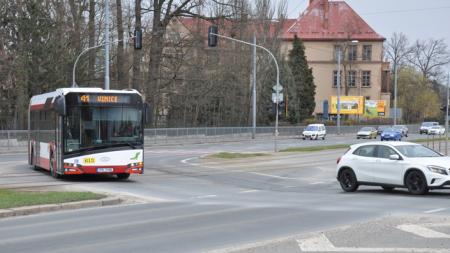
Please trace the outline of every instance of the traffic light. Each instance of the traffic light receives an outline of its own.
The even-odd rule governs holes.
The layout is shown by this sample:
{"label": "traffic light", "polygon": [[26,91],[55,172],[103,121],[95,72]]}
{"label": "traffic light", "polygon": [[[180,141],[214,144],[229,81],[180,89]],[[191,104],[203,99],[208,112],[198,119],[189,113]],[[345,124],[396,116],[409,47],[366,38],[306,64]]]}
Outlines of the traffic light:
{"label": "traffic light", "polygon": [[142,48],[142,30],[140,29],[135,29],[134,34],[134,49],[139,50]]}
{"label": "traffic light", "polygon": [[214,25],[213,25],[209,27],[208,32],[208,46],[211,47],[216,47],[218,42],[218,36],[213,34],[218,34],[218,26]]}
{"label": "traffic light", "polygon": [[446,111],[447,110],[447,106],[446,105],[442,105],[440,108],[441,111]]}

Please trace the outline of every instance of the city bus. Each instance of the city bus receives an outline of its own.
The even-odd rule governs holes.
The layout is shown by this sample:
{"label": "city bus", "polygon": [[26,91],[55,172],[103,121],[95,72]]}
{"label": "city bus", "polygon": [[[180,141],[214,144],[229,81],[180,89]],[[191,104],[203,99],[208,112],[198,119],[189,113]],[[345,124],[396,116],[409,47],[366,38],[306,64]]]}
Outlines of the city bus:
{"label": "city bus", "polygon": [[60,88],[53,92],[33,96],[30,101],[28,115],[28,121],[29,143],[28,147],[29,163],[33,168],[41,168],[49,171],[53,177],[57,178],[67,175],[94,174],[106,174],[115,175],[120,179],[128,179],[131,174],[144,174],[144,154],[143,150],[144,134],[144,123],[148,120],[149,110],[140,93],[135,90],[106,90],[99,88]]}

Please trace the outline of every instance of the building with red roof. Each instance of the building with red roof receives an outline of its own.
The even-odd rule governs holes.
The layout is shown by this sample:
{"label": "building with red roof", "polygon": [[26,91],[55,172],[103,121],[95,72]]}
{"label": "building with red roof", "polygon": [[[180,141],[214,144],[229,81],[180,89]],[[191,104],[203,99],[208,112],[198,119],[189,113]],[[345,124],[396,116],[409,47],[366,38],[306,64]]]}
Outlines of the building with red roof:
{"label": "building with red roof", "polygon": [[[308,64],[312,68],[316,87],[316,106],[314,114],[318,116],[327,111],[324,107],[337,93],[337,52],[341,50],[341,96],[361,96],[368,100],[384,100],[386,107],[384,116],[388,116],[390,104],[390,72],[389,63],[383,61],[383,43],[386,39],[379,34],[344,1],[320,0],[309,0],[309,6],[301,13],[297,19],[288,19],[281,22],[271,22],[269,29],[271,35],[281,37],[281,52],[286,58],[292,46],[292,42],[295,36],[302,40],[305,47]],[[214,22],[193,18],[178,18],[171,27],[173,31],[184,36],[194,33],[207,35],[208,27]],[[229,20],[215,20],[214,23],[219,25],[222,34],[234,37],[233,28],[237,23]],[[250,23],[245,32],[250,36],[261,27],[260,23]],[[277,25],[281,25],[281,29],[275,29]]]}
{"label": "building with red roof", "polygon": [[316,104],[315,114],[320,116],[324,111],[323,106],[337,94],[337,58],[339,50],[341,51],[341,96],[362,96],[367,100],[384,100],[386,105],[385,116],[388,114],[390,101],[389,84],[389,64],[383,61],[383,43],[386,39],[380,35],[355,12],[345,1],[315,0],[310,0],[309,5],[282,35],[283,43],[282,48],[283,54],[287,55],[292,46],[292,41],[296,35],[303,41],[309,66],[312,68],[316,86],[316,94],[315,98]]}

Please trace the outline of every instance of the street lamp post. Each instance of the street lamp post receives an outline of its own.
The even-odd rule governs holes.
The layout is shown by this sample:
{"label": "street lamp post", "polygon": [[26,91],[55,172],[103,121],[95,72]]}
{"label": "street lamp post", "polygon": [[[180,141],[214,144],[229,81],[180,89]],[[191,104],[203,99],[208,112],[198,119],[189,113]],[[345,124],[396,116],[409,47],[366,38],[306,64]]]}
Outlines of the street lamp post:
{"label": "street lamp post", "polygon": [[398,74],[398,70],[397,61],[398,60],[394,61],[394,125],[397,125],[397,90]]}
{"label": "street lamp post", "polygon": [[341,106],[340,105],[340,100],[341,82],[341,47],[339,47],[338,56],[337,55],[338,61],[337,80],[337,133],[339,136],[341,132],[340,129],[340,110]]}
{"label": "street lamp post", "polygon": [[[104,43],[99,45],[87,48],[80,53],[77,57],[74,64],[72,72],[72,87],[76,87],[78,86],[76,82],[76,74],[75,76],[77,64],[81,56],[93,49],[99,48],[105,46],[106,43]],[[113,44],[117,43],[124,40],[117,40],[110,43]],[[109,66],[109,62],[105,62],[106,66]],[[132,38],[136,38],[136,36],[133,36],[129,38],[131,39]],[[108,84],[109,82],[109,78],[108,79]],[[105,76],[106,78],[106,73]],[[109,77],[109,75],[107,76]],[[106,84],[106,81],[105,82]],[[106,86],[105,87],[106,89]]]}
{"label": "street lamp post", "polygon": [[268,53],[272,58],[275,64],[277,73],[276,80],[276,97],[275,101],[276,105],[275,128],[274,135],[274,151],[278,153],[277,143],[277,139],[279,132],[278,133],[279,115],[279,107],[278,109],[279,101],[279,91],[278,87],[280,86],[280,72],[278,63],[276,59],[276,58],[271,51],[266,48],[259,45],[256,45],[256,43],[251,43],[229,37],[215,33],[214,33],[210,31],[209,34],[215,36],[233,41],[262,49]]}

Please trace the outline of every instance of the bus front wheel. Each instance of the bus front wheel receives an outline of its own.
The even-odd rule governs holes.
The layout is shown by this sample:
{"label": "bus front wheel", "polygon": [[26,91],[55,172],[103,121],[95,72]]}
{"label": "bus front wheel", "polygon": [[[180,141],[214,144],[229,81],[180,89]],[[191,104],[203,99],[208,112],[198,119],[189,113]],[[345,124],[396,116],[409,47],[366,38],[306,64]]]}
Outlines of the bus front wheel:
{"label": "bus front wheel", "polygon": [[125,180],[129,178],[130,176],[130,174],[128,173],[122,173],[120,174],[116,174],[117,178],[121,180]]}

